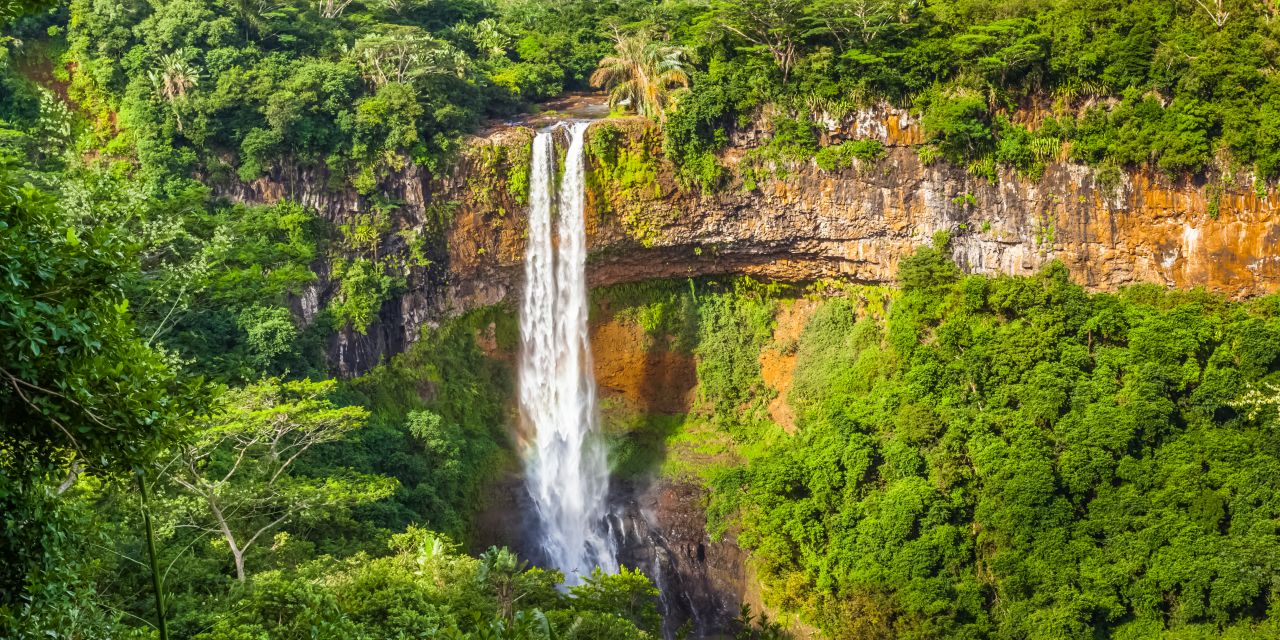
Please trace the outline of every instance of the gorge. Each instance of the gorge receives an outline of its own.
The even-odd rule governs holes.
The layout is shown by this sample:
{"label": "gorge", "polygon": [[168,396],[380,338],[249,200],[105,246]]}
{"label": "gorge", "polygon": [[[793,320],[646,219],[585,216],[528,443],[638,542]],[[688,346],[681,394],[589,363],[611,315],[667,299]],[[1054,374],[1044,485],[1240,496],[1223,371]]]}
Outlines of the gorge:
{"label": "gorge", "polygon": [[[1110,290],[1145,281],[1182,287],[1201,286],[1239,298],[1280,288],[1280,268],[1273,249],[1280,234],[1275,190],[1262,195],[1241,188],[1217,196],[1218,214],[1207,215],[1210,187],[1142,172],[1128,172],[1118,184],[1105,185],[1093,169],[1056,162],[1035,182],[1006,171],[994,183],[947,164],[924,165],[913,147],[923,139],[917,122],[904,111],[880,108],[860,112],[824,132],[830,140],[873,139],[885,145],[885,157],[831,172],[803,162],[749,190],[737,183],[713,195],[682,187],[658,148],[652,124],[616,117],[581,128],[587,285],[599,289],[662,278],[701,279],[744,274],[778,282],[809,283],[830,279],[875,284],[895,282],[898,263],[939,231],[950,233],[949,256],[968,273],[1026,275],[1060,259],[1075,281],[1092,290]],[[392,178],[385,187],[405,199],[394,217],[396,230],[424,224],[434,203],[455,203],[444,245],[433,249],[433,264],[410,270],[407,289],[386,301],[365,335],[348,330],[335,337],[330,350],[336,367],[353,375],[407,347],[419,332],[454,315],[496,304],[554,304],[546,283],[530,289],[529,265],[545,253],[551,227],[542,228],[543,168],[551,136],[518,126],[503,126],[476,140],[452,173],[438,178],[409,174]],[[689,481],[639,479],[610,482],[613,529],[621,564],[642,569],[662,587],[668,634],[687,621],[699,634],[729,629],[740,603],[763,604],[733,537],[713,541],[702,519],[706,492]],[[692,360],[673,349],[651,346],[635,324],[592,311],[589,336],[604,400],[659,414],[689,412],[695,384]],[[237,187],[236,197],[268,200],[284,192],[340,220],[364,210],[361,197],[311,189],[324,178],[300,172]],[[525,519],[487,512],[480,516],[482,544],[510,544],[534,558],[544,551],[522,529]],[[519,179],[522,149],[531,148],[529,211],[510,187]],[[739,134],[727,161],[761,144],[768,132],[749,129]],[[591,149],[592,132],[617,132],[613,149]],[[538,504],[502,499],[496,511],[539,510]],[[304,297],[320,302],[333,293],[322,278]],[[792,383],[787,373],[772,383],[783,396]],[[402,235],[387,234],[384,250],[395,252]],[[494,353],[497,358],[525,362],[522,357]],[[630,161],[634,176],[619,170]],[[608,161],[609,151],[624,159]]]}
{"label": "gorge", "polygon": [[610,0],[0,0],[0,639],[28,640],[1242,640],[1280,637],[1280,8],[1271,0]]}

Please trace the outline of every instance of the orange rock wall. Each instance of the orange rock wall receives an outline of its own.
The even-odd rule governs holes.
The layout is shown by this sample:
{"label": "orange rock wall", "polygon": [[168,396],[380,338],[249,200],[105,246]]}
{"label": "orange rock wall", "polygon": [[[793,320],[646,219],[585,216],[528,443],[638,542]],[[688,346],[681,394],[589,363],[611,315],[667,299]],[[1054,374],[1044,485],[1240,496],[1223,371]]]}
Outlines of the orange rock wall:
{"label": "orange rock wall", "polygon": [[[1005,170],[993,184],[946,163],[923,165],[914,147],[925,140],[918,122],[905,111],[881,108],[821,120],[823,144],[872,137],[886,144],[885,158],[836,172],[822,171],[812,160],[779,167],[776,177],[765,171],[754,189],[747,191],[738,175],[751,150],[768,140],[768,132],[758,128],[735,130],[721,160],[732,177],[713,194],[679,186],[673,166],[661,157],[661,134],[640,118],[614,118],[593,126],[616,126],[624,132],[624,150],[651,158],[652,183],[624,185],[594,161],[590,167],[587,231],[592,252],[587,271],[593,286],[657,278],[739,273],[790,281],[840,278],[869,283],[892,283],[900,260],[943,230],[950,234],[954,260],[970,273],[1029,275],[1054,259],[1063,261],[1076,281],[1093,290],[1110,290],[1139,281],[1181,288],[1204,287],[1238,299],[1280,290],[1280,194],[1269,188],[1261,197],[1248,188],[1212,186],[1190,179],[1175,181],[1145,171],[1124,174],[1116,185],[1104,186],[1091,168],[1068,163],[1051,164],[1042,179],[1031,182]],[[360,373],[415,340],[423,326],[477,306],[513,300],[521,280],[527,209],[508,188],[535,132],[528,127],[502,127],[473,140],[451,172],[433,177],[415,166],[383,180],[381,197],[399,203],[378,255],[409,255],[408,237],[435,237],[441,219],[448,225],[443,246],[427,246],[427,263],[406,266],[404,290],[385,305],[367,333],[340,332],[328,349],[339,373]],[[243,202],[297,201],[315,209],[336,226],[371,210],[373,200],[332,186],[323,171],[285,168],[255,183],[222,185],[221,194]],[[318,265],[320,280],[296,300],[299,312],[307,321],[337,292],[324,264]]]}
{"label": "orange rock wall", "polygon": [[[736,180],[712,194],[679,188],[671,166],[658,157],[656,183],[650,187],[624,189],[605,180],[589,197],[590,280],[597,285],[654,278],[739,273],[797,282],[832,277],[872,283],[893,282],[899,260],[943,230],[951,234],[954,259],[969,273],[1029,275],[1054,259],[1065,263],[1075,280],[1092,290],[1112,290],[1131,283],[1150,282],[1180,288],[1203,287],[1237,298],[1271,293],[1280,287],[1280,194],[1270,189],[1261,197],[1246,189],[1227,189],[1217,196],[1217,215],[1211,213],[1212,190],[1192,180],[1173,181],[1142,171],[1123,176],[1118,185],[1103,187],[1091,168],[1067,163],[1052,164],[1040,181],[1028,181],[1006,170],[994,184],[945,163],[923,165],[912,146],[923,139],[919,127],[905,112],[885,111],[855,114],[824,133],[828,141],[871,136],[886,142],[886,158],[838,172],[824,172],[811,161],[785,167],[785,177],[765,179],[750,193]],[[464,206],[449,235],[452,301],[462,307],[499,301],[518,283],[524,223],[520,210],[498,216],[486,208]],[[641,120],[621,119],[610,122],[626,130],[631,145],[653,144]],[[764,133],[744,132],[736,140],[745,146],[764,138]],[[722,160],[732,170],[743,154],[732,148]]]}

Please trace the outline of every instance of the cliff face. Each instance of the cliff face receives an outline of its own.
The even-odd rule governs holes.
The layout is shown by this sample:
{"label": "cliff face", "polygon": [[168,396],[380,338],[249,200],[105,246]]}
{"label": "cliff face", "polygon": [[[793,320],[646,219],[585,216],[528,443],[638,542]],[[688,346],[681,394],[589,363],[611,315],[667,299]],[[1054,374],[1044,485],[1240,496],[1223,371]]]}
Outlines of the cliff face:
{"label": "cliff face", "polygon": [[[811,161],[784,167],[785,176],[765,178],[750,192],[737,180],[712,195],[678,188],[671,166],[657,158],[653,183],[627,188],[607,179],[595,183],[590,238],[594,254],[588,273],[595,285],[652,278],[739,272],[795,282],[837,276],[865,282],[892,282],[898,261],[941,230],[951,233],[954,258],[968,273],[1028,275],[1054,259],[1064,262],[1077,282],[1093,290],[1112,290],[1138,281],[1183,288],[1203,287],[1241,298],[1280,289],[1280,197],[1273,190],[1261,197],[1249,190],[1216,188],[1189,180],[1173,182],[1145,172],[1119,176],[1118,184],[1105,186],[1095,170],[1068,163],[1053,163],[1040,180],[1030,182],[1007,170],[993,183],[945,162],[925,166],[909,144],[922,140],[917,126],[903,113],[883,112],[879,122],[862,113],[837,127],[840,137],[876,137],[887,145],[885,158],[828,173]],[[465,286],[479,274],[472,253],[489,257],[484,269],[488,286],[518,268],[523,220],[518,216],[500,222],[474,215],[456,220],[450,242],[452,281],[464,302],[481,303],[497,300]],[[649,134],[641,122],[620,121],[630,146],[645,145]],[[733,168],[741,155],[738,147],[727,152],[724,162]],[[744,147],[758,143],[758,136],[736,136]],[[515,282],[509,277],[490,294]]]}
{"label": "cliff face", "polygon": [[[1173,182],[1151,173],[1132,173],[1107,180],[1090,168],[1068,163],[1051,164],[1041,180],[1029,181],[1005,170],[993,183],[944,162],[924,165],[911,145],[923,141],[919,126],[904,112],[879,108],[825,123],[824,142],[873,137],[886,144],[884,158],[826,172],[809,161],[774,167],[748,191],[738,176],[714,194],[680,187],[673,167],[659,154],[660,133],[639,119],[612,119],[592,126],[614,128],[621,134],[610,161],[592,156],[587,234],[592,252],[588,273],[592,286],[655,278],[740,273],[795,282],[837,277],[866,282],[892,282],[898,261],[941,230],[951,233],[954,260],[970,273],[1028,275],[1052,260],[1062,260],[1076,281],[1093,290],[1111,290],[1130,283],[1147,282],[1183,288],[1202,286],[1238,298],[1280,289],[1280,194],[1186,180]],[[422,326],[448,314],[509,299],[519,286],[526,223],[524,207],[510,183],[521,172],[520,157],[534,131],[512,126],[479,138],[450,174],[430,178],[415,168],[383,181],[383,195],[399,202],[383,252],[404,251],[397,232],[427,225],[433,210],[447,210],[450,218],[444,246],[431,247],[431,265],[408,268],[403,289],[387,302],[366,335],[344,330],[330,347],[335,367],[345,374],[361,372],[416,338]],[[336,225],[369,207],[367,200],[347,192],[329,192],[323,176],[294,172],[223,190],[238,200],[264,202],[289,197],[311,206]],[[736,177],[746,150],[762,144],[763,130],[736,131],[721,161]],[[324,276],[301,304],[304,315],[336,292]]]}

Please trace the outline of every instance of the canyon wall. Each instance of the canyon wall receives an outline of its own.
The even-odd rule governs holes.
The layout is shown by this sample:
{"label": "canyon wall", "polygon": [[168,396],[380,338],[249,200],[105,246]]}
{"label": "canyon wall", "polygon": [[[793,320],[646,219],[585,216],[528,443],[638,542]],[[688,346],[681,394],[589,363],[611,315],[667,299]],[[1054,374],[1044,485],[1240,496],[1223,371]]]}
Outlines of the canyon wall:
{"label": "canyon wall", "polygon": [[[1052,163],[1038,181],[1002,169],[994,182],[944,162],[923,164],[914,146],[924,141],[918,124],[905,112],[884,108],[824,121],[823,143],[870,137],[885,143],[884,157],[835,171],[822,170],[811,160],[769,166],[750,190],[744,187],[742,165],[768,132],[750,128],[734,132],[720,162],[728,168],[726,182],[713,193],[679,185],[674,167],[660,155],[660,131],[637,117],[608,119],[592,126],[617,130],[616,164],[592,156],[588,220],[592,286],[656,278],[738,273],[790,281],[842,278],[869,283],[893,282],[898,261],[942,230],[950,234],[954,259],[968,273],[1028,275],[1054,259],[1064,262],[1075,280],[1091,290],[1110,290],[1139,281],[1181,288],[1204,287],[1239,299],[1280,289],[1280,197],[1274,189],[1258,195],[1251,187],[1187,178],[1176,181],[1144,171],[1105,178],[1091,168],[1065,162]],[[512,183],[533,130],[505,125],[476,138],[451,173],[433,177],[412,168],[383,180],[383,196],[399,203],[382,252],[404,251],[401,232],[427,225],[432,211],[447,210],[449,223],[441,245],[431,247],[429,265],[407,268],[404,287],[388,302],[365,334],[345,330],[335,337],[330,351],[335,368],[347,375],[359,373],[413,341],[425,324],[470,308],[507,301],[519,286],[525,232],[524,205]],[[369,199],[327,187],[325,175],[279,171],[254,183],[221,190],[237,200],[262,203],[290,197],[314,208],[336,225],[369,209]],[[320,264],[321,280],[298,302],[305,316],[337,291]]]}
{"label": "canyon wall", "polygon": [[[713,194],[678,187],[672,168],[658,157],[654,181],[626,188],[607,181],[595,190],[590,274],[596,285],[653,278],[742,272],[791,282],[839,277],[864,282],[892,282],[900,259],[941,231],[950,232],[954,258],[968,273],[1029,275],[1054,259],[1064,262],[1077,282],[1093,290],[1110,290],[1139,281],[1182,288],[1203,287],[1238,298],[1273,292],[1280,286],[1280,199],[1273,190],[1260,197],[1250,189],[1215,189],[1189,178],[1176,182],[1142,171],[1119,176],[1118,184],[1104,186],[1094,170],[1070,163],[1052,163],[1040,180],[1026,180],[1005,169],[993,183],[946,162],[925,165],[911,145],[922,140],[917,125],[904,113],[886,111],[883,124],[856,116],[835,138],[868,136],[886,142],[885,158],[828,173],[809,160],[781,168],[785,175],[764,178],[749,192],[737,178]],[[520,264],[522,222],[518,216],[500,219],[472,209],[455,221],[450,238],[451,291],[463,305],[497,302],[513,283],[512,270]],[[632,120],[617,120],[595,126],[617,126],[627,133],[626,144],[641,145],[653,137],[645,124]],[[744,149],[759,142],[759,136],[738,135],[743,146],[730,149],[723,159],[732,171]]]}

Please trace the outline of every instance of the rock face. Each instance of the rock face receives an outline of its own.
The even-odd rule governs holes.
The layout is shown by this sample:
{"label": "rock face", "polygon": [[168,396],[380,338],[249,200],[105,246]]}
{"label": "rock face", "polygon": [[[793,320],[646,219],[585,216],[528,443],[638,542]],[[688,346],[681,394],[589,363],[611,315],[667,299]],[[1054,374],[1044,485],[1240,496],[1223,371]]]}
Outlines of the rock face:
{"label": "rock face", "polygon": [[[762,180],[754,191],[743,191],[740,180],[711,195],[680,190],[669,166],[659,159],[652,190],[600,187],[591,238],[595,254],[589,271],[595,283],[739,272],[794,282],[837,276],[865,282],[893,282],[898,261],[940,231],[950,232],[954,259],[969,273],[1030,274],[1052,260],[1062,260],[1079,283],[1094,290],[1110,290],[1139,281],[1184,288],[1201,286],[1239,298],[1280,289],[1280,196],[1228,190],[1219,192],[1189,180],[1173,184],[1148,173],[1133,173],[1106,187],[1091,168],[1061,163],[1050,166],[1041,180],[1028,181],[1006,171],[993,183],[944,162],[925,166],[913,149],[895,143],[919,138],[906,116],[897,113],[881,131],[888,145],[884,159],[833,172],[822,171],[811,161],[786,168],[786,177]],[[454,226],[454,239],[479,248],[517,246],[519,219],[481,229]],[[454,265],[454,282],[469,280],[466,264]],[[632,131],[629,142],[642,145],[643,134]],[[490,274],[501,274],[502,264],[489,264]]]}
{"label": "rock face", "polygon": [[[1093,290],[1109,290],[1138,281],[1183,288],[1202,286],[1238,298],[1280,290],[1280,194],[1211,185],[1189,179],[1174,182],[1143,171],[1108,177],[1084,166],[1052,163],[1041,180],[1029,181],[1005,170],[993,183],[946,163],[924,164],[911,146],[923,140],[918,126],[906,113],[878,108],[824,123],[823,142],[870,137],[885,143],[885,157],[828,173],[809,161],[778,167],[747,191],[740,176],[745,152],[761,143],[765,133],[755,129],[736,131],[721,159],[732,177],[714,194],[680,187],[671,164],[660,156],[660,133],[649,123],[633,118],[612,119],[592,125],[621,133],[614,152],[626,159],[612,164],[592,157],[588,220],[591,284],[600,285],[654,278],[736,273],[797,282],[836,277],[871,283],[894,281],[898,261],[942,230],[951,234],[954,259],[969,273],[1027,275],[1053,260],[1062,260],[1076,281]],[[387,255],[406,250],[400,231],[422,229],[445,210],[449,221],[443,244],[430,247],[431,265],[407,268],[405,287],[387,302],[366,335],[344,330],[330,347],[335,368],[347,375],[361,372],[415,339],[422,327],[445,315],[508,300],[519,287],[525,230],[524,208],[516,187],[532,129],[511,126],[476,139],[451,174],[431,177],[415,167],[383,180],[383,197],[400,202],[380,251]],[[290,197],[314,208],[336,225],[369,208],[369,201],[346,190],[331,191],[323,174],[294,171],[276,173],[257,182],[221,189],[237,200],[262,203]],[[323,278],[311,295],[312,307],[335,295],[334,284]]]}
{"label": "rock face", "polygon": [[625,566],[638,568],[652,579],[663,595],[660,605],[666,638],[676,637],[683,631],[696,638],[727,636],[734,628],[733,623],[747,594],[746,555],[731,537],[712,542],[705,530],[704,491],[696,485],[659,480],[651,483],[615,487],[613,498],[619,561]]}
{"label": "rock face", "polygon": [[[448,280],[446,256],[442,248],[427,245],[421,265],[406,269],[402,275],[407,283],[400,295],[384,303],[367,331],[359,332],[347,327],[330,336],[327,351],[332,368],[341,375],[354,375],[371,369],[383,358],[401,351],[418,336],[420,327],[443,315],[446,309],[438,292],[444,289]],[[354,223],[362,216],[369,216],[376,208],[375,200],[335,182],[324,168],[301,169],[287,163],[283,163],[264,176],[250,183],[210,180],[214,193],[233,201],[251,204],[272,204],[284,200],[296,202],[318,213],[322,220],[335,228]],[[376,251],[381,255],[409,255],[406,231],[420,231],[429,226],[434,183],[421,167],[409,166],[381,184],[379,198],[396,205],[388,228],[379,240]],[[293,302],[294,311],[308,324],[314,321],[325,304],[339,294],[338,284],[330,277],[332,260],[337,257],[347,257],[340,247],[311,266],[319,278]]]}
{"label": "rock face", "polygon": [[[643,571],[662,592],[659,608],[664,620],[663,637],[674,638],[685,632],[692,638],[726,637],[735,629],[734,622],[743,601],[759,600],[752,594],[745,554],[731,535],[713,542],[706,532],[704,508],[705,490],[694,484],[663,479],[615,482],[610,490],[610,525],[620,564]],[[492,546],[506,546],[537,565],[545,559],[538,538],[532,502],[524,488],[522,478],[514,474],[501,477],[489,490],[473,525],[473,536],[468,545],[472,553],[480,553]]]}

